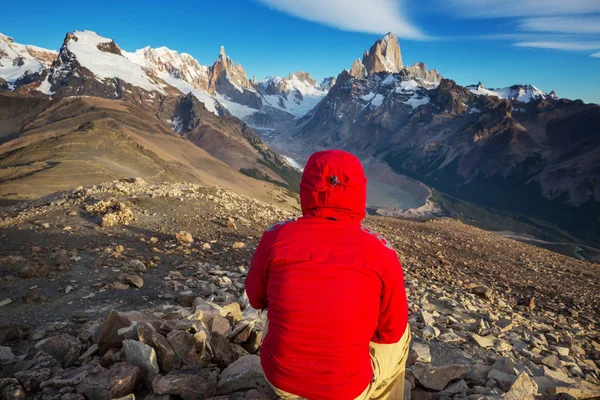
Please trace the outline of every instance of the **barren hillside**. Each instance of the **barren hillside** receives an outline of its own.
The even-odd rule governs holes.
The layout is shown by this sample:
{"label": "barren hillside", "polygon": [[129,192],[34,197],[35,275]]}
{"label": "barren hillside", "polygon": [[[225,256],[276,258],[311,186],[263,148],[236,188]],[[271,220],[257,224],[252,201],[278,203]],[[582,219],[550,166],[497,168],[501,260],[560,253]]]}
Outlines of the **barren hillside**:
{"label": "barren hillside", "polygon": [[[220,399],[263,399],[274,398],[261,376],[255,353],[262,338],[264,317],[246,305],[242,287],[250,258],[263,230],[270,224],[297,215],[290,209],[277,207],[222,189],[187,183],[148,184],[138,179],[117,182],[55,194],[34,202],[3,209],[0,224],[0,305],[0,342],[4,379],[0,379],[0,393],[4,398],[83,399],[100,392],[144,399],[192,399],[216,396]],[[407,375],[414,399],[468,398],[477,399],[511,398],[589,398],[600,395],[599,367],[600,353],[600,267],[476,229],[451,219],[415,222],[383,217],[368,217],[365,224],[392,241],[404,266],[414,340]],[[112,387],[107,376],[126,376],[129,387]],[[72,343],[67,355],[62,351],[62,343]]]}

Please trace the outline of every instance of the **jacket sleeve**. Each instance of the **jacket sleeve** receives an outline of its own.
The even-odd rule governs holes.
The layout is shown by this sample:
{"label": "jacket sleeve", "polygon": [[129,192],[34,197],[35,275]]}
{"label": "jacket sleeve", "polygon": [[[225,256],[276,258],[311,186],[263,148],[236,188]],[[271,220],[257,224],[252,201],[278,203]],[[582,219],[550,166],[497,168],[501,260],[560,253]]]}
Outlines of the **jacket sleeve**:
{"label": "jacket sleeve", "polygon": [[245,283],[246,290],[250,304],[254,308],[260,310],[267,308],[267,279],[268,255],[271,245],[271,241],[267,231],[262,237],[251,261],[249,271]]}
{"label": "jacket sleeve", "polygon": [[382,344],[388,344],[397,343],[402,337],[405,331],[408,321],[408,306],[404,282],[402,267],[394,250],[387,259],[384,266],[383,281],[378,322],[378,326],[371,341]]}

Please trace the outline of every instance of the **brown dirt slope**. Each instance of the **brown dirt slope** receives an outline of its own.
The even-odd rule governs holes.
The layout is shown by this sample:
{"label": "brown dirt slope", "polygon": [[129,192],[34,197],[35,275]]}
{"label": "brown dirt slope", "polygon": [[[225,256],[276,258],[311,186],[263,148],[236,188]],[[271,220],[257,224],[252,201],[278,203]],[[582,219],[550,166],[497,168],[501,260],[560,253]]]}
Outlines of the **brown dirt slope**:
{"label": "brown dirt slope", "polygon": [[268,201],[291,201],[286,191],[274,185],[247,177],[174,132],[163,123],[132,104],[97,98],[78,97],[56,101],[47,105],[42,99],[28,99],[29,109],[34,110],[27,117],[14,119],[12,130],[4,143],[0,142],[0,197],[7,199],[25,199],[39,197],[56,191],[128,177],[141,177],[151,182],[178,181],[187,181],[230,188],[247,195]]}

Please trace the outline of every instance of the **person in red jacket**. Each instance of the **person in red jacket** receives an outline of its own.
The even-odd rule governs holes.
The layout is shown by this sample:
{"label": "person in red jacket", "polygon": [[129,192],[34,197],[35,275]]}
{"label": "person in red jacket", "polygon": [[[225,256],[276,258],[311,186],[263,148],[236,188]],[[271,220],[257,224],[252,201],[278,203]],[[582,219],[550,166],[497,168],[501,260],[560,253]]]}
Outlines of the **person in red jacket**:
{"label": "person in red jacket", "polygon": [[351,154],[337,149],[314,153],[305,165],[300,186],[300,197],[303,216],[296,221],[284,221],[269,227],[263,236],[253,257],[245,284],[251,307],[268,310],[268,331],[260,349],[261,362],[266,378],[279,396],[285,399],[348,399],[403,398],[404,373],[410,339],[407,302],[402,269],[395,251],[385,238],[360,225],[366,213],[366,180],[360,160]]}

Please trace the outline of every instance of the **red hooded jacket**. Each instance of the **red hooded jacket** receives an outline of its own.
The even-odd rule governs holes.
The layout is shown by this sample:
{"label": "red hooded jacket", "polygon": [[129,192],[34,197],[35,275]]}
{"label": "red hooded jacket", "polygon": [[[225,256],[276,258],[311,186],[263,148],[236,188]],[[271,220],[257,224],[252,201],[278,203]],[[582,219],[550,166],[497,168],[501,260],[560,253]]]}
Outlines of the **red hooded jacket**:
{"label": "red hooded jacket", "polygon": [[362,393],[372,379],[372,370],[368,342],[397,343],[407,327],[408,311],[402,269],[395,252],[382,236],[361,226],[366,207],[366,180],[360,161],[349,153],[337,150],[314,153],[309,159],[303,173],[300,192],[303,217],[295,221],[286,221],[273,225],[264,233],[252,260],[246,283],[246,288],[250,303],[256,309],[268,309],[269,329],[261,347],[261,362],[267,379],[279,389],[309,399],[353,399]]}

